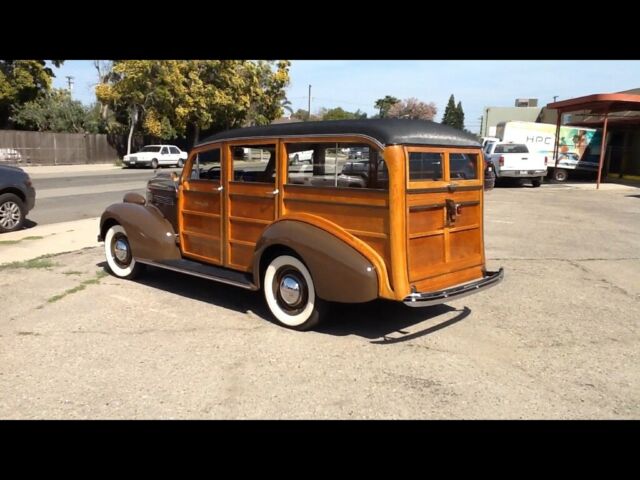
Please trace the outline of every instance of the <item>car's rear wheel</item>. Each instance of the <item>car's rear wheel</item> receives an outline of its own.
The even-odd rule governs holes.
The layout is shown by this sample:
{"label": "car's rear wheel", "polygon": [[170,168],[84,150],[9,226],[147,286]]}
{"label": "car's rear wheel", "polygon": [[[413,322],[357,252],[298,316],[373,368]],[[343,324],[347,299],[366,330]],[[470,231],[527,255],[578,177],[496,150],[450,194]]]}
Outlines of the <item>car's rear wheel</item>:
{"label": "car's rear wheel", "polygon": [[301,331],[308,330],[317,326],[320,322],[326,306],[325,302],[317,297],[313,281],[309,271],[302,261],[291,255],[280,255],[271,260],[265,271],[263,281],[263,289],[267,305],[278,323],[285,327]]}
{"label": "car's rear wheel", "polygon": [[114,275],[120,278],[129,279],[133,279],[143,271],[144,265],[137,263],[133,256],[128,237],[124,228],[121,225],[117,224],[110,227],[107,232],[104,243],[105,247],[105,255],[109,268]]}
{"label": "car's rear wheel", "polygon": [[6,193],[1,195],[0,196],[0,233],[5,233],[19,230],[23,226],[26,214],[26,209],[22,200],[14,194],[10,193]]}
{"label": "car's rear wheel", "polygon": [[552,173],[552,179],[557,182],[565,182],[568,178],[568,174],[567,170],[563,169],[555,169]]}
{"label": "car's rear wheel", "polygon": [[158,168],[159,164],[157,159],[152,159],[151,164],[151,168],[155,170],[156,169]]}

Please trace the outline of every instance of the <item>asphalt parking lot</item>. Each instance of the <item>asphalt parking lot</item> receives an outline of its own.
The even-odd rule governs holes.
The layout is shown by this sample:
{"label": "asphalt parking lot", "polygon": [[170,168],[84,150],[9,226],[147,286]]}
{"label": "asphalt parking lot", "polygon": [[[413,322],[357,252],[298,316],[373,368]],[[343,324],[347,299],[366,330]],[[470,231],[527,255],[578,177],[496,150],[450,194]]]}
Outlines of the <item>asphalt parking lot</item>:
{"label": "asphalt parking lot", "polygon": [[640,189],[594,191],[546,185],[541,188],[498,188],[486,194],[485,241],[489,268],[505,267],[505,281],[493,289],[438,307],[415,309],[384,301],[334,308],[329,321],[317,331],[300,334],[271,324],[260,294],[155,269],[137,281],[124,281],[105,274],[102,249],[91,248],[9,268],[0,266],[0,419],[140,419],[144,418],[233,419],[258,418],[291,419],[619,419],[640,417]]}

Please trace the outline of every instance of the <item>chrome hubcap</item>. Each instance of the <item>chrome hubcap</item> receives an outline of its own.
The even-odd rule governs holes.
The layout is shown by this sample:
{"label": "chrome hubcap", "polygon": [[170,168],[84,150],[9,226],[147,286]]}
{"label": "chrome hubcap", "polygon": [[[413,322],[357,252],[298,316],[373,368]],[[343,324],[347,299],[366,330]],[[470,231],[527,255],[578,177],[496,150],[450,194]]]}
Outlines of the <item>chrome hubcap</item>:
{"label": "chrome hubcap", "polygon": [[289,275],[285,275],[282,279],[279,286],[280,292],[280,296],[284,302],[288,305],[292,306],[299,302],[301,298],[302,293],[300,284],[294,277]]}
{"label": "chrome hubcap", "polygon": [[15,202],[10,201],[0,205],[0,224],[3,228],[8,229],[14,228],[20,220],[21,214],[20,210],[18,206]]}
{"label": "chrome hubcap", "polygon": [[119,239],[115,241],[114,250],[114,254],[117,259],[121,262],[125,262],[128,256],[128,245],[123,239]]}

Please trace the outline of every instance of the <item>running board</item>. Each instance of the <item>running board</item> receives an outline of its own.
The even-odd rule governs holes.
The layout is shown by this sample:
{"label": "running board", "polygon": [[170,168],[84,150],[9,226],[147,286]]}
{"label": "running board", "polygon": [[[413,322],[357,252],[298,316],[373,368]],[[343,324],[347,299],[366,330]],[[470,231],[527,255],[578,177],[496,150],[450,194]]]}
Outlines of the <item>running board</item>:
{"label": "running board", "polygon": [[227,284],[254,291],[258,290],[258,287],[253,283],[251,275],[247,273],[207,264],[185,259],[167,260],[155,261],[143,259],[135,259],[139,263],[170,270]]}

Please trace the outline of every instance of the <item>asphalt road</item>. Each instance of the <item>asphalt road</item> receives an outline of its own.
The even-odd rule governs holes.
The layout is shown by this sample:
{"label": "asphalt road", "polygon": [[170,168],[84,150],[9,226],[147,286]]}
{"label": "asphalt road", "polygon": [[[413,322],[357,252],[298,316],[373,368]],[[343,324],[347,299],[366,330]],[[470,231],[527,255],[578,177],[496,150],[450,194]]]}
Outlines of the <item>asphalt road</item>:
{"label": "asphalt road", "polygon": [[598,191],[546,186],[539,188],[500,188],[486,193],[485,240],[489,268],[505,267],[505,282],[487,291],[432,308],[411,309],[399,303],[376,301],[367,304],[335,307],[326,323],[313,332],[295,332],[272,324],[261,294],[156,269],[131,282],[106,275],[101,247],[51,257],[48,264],[2,270],[0,278],[0,419],[252,418],[301,419],[638,419],[640,408],[640,190]]}
{"label": "asphalt road", "polygon": [[[150,169],[123,169],[104,172],[89,172],[30,174],[36,190],[36,206],[29,214],[27,218],[31,225],[36,224],[41,225],[97,217],[101,215],[107,205],[121,201],[125,193],[133,191],[144,195],[147,181],[155,175],[154,171]],[[165,173],[181,170],[170,168],[164,168],[157,171]]]}

